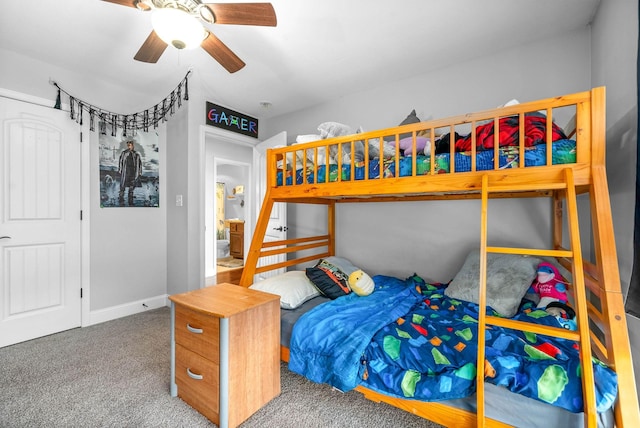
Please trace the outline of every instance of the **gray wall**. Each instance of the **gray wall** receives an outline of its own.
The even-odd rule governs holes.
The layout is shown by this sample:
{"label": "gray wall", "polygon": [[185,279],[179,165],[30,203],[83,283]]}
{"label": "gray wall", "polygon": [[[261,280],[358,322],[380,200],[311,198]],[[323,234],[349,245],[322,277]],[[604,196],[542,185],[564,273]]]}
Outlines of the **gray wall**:
{"label": "gray wall", "polygon": [[120,207],[100,208],[100,179],[98,149],[98,133],[90,134],[91,156],[91,211],[90,218],[91,252],[91,280],[90,291],[92,311],[113,307],[164,295],[166,293],[167,271],[165,266],[157,263],[166,257],[166,186],[166,144],[163,130],[158,128],[159,160],[159,175],[160,179],[159,198],[160,207],[153,208],[141,207],[132,208]]}
{"label": "gray wall", "polygon": [[594,86],[603,85],[607,87],[607,163],[609,186],[613,212],[620,270],[624,293],[628,289],[633,263],[633,236],[634,218],[637,133],[637,79],[636,72],[638,29],[638,2],[633,0],[602,1],[593,26],[592,37],[592,60],[591,64],[592,80]]}
{"label": "gray wall", "polygon": [[[167,195],[167,234],[166,259],[161,262],[167,267],[167,277],[166,290],[169,295],[187,291],[188,272],[189,268],[188,257],[188,209],[190,201],[187,177],[189,144],[188,134],[188,118],[190,111],[195,110],[189,101],[167,125],[167,153],[168,162],[166,179]],[[175,200],[177,195],[182,195],[183,201],[183,206],[176,206]]]}
{"label": "gray wall", "polygon": [[[523,102],[591,89],[590,70],[590,29],[584,28],[558,37],[526,45],[485,57],[459,61],[458,65],[378,87],[372,90],[342,97],[333,102],[268,121],[268,135],[285,129],[292,141],[299,134],[313,134],[320,122],[335,121],[355,127],[362,126],[365,131],[398,125],[414,107],[420,119],[438,118],[496,107],[514,98]],[[449,281],[458,270],[470,248],[479,243],[479,201],[441,201],[440,202],[395,204],[385,203],[368,205],[366,210],[356,205],[340,205],[337,212],[339,216],[355,221],[338,221],[337,252],[373,274],[381,273],[404,277],[415,272],[435,281]],[[508,245],[524,234],[532,246],[548,246],[550,235],[548,226],[550,209],[548,201],[530,200],[524,202],[492,201],[489,212],[509,212],[508,217],[500,216],[501,222],[490,224],[489,237],[492,245]],[[295,206],[289,210],[288,218],[291,234],[295,236],[297,227],[311,230],[325,218],[325,210],[311,206]]]}
{"label": "gray wall", "polygon": [[[592,39],[592,80],[594,85],[607,85],[607,169],[622,287],[625,294],[628,289],[633,265],[634,253],[633,249],[637,142],[637,62],[638,34],[638,0],[605,0],[601,4],[593,24]],[[640,382],[640,319],[631,316],[627,316],[637,386]]]}

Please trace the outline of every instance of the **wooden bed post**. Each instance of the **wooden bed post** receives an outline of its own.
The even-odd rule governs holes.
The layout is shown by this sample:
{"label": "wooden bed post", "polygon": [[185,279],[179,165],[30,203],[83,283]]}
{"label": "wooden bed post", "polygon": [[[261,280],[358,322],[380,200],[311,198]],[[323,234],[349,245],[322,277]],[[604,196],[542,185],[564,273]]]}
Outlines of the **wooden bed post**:
{"label": "wooden bed post", "polygon": [[615,406],[616,420],[622,422],[619,426],[640,427],[640,419],[638,413],[639,406],[631,353],[628,337],[628,329],[620,283],[618,264],[611,213],[604,167],[595,167],[593,171],[593,182],[590,194],[597,274],[600,279],[602,315],[608,326],[608,330],[605,335],[607,352],[610,364],[615,371],[624,375],[618,376],[618,398]]}
{"label": "wooden bed post", "polygon": [[335,255],[335,229],[336,225],[335,216],[336,206],[335,201],[329,201],[327,205],[327,232],[329,236],[329,242],[328,251],[330,255]]}
{"label": "wooden bed post", "polygon": [[591,426],[596,424],[596,404],[594,371],[592,364],[592,353],[590,337],[589,321],[587,309],[587,301],[580,236],[578,216],[577,199],[572,169],[564,169],[567,187],[565,195],[566,196],[569,238],[571,243],[570,247],[572,254],[572,273],[574,288],[574,297],[576,304],[576,317],[578,326],[580,349],[580,359],[582,367],[583,404],[585,415],[585,425]]}
{"label": "wooden bed post", "polygon": [[478,427],[485,427],[485,391],[484,387],[485,377],[485,363],[486,343],[485,339],[486,325],[486,304],[487,270],[488,208],[488,188],[489,184],[488,175],[483,175],[482,179],[480,239],[480,272],[479,276],[480,280],[478,303],[477,351],[476,370],[476,421]]}
{"label": "wooden bed post", "polygon": [[605,87],[592,89],[591,139],[592,145],[590,200],[595,260],[601,293],[600,297],[603,318],[608,329],[605,333],[606,347],[610,365],[619,374],[618,379],[618,398],[615,405],[616,420],[619,426],[640,427],[639,406],[631,353],[628,337],[628,329],[624,307],[624,300],[621,290],[616,246],[606,172],[606,115],[596,113],[605,111],[606,101]]}
{"label": "wooden bed post", "polygon": [[265,195],[264,200],[253,235],[251,245],[245,261],[245,267],[242,274],[239,286],[248,287],[252,284],[258,260],[260,257],[260,252],[268,224],[274,202],[270,195],[270,188],[268,188]]}

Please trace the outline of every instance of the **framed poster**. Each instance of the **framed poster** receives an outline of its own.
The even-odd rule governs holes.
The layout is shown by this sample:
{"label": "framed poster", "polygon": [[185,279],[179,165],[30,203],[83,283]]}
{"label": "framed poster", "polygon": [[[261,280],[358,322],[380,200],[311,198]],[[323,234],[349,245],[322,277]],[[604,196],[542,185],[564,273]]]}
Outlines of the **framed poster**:
{"label": "framed poster", "polygon": [[138,132],[130,136],[124,136],[120,128],[115,136],[100,134],[99,139],[100,189],[100,204],[101,208],[112,207],[159,207],[159,159],[158,136],[156,132]]}

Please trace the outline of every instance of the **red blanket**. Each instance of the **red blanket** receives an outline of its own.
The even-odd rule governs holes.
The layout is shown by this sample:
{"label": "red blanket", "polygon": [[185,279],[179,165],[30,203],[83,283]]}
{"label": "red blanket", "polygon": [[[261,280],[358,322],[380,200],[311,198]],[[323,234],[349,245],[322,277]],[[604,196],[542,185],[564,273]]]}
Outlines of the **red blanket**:
{"label": "red blanket", "polygon": [[[536,114],[527,114],[524,119],[526,123],[524,127],[525,131],[524,144],[528,147],[538,144],[545,143],[547,117]],[[517,146],[519,143],[519,116],[511,116],[499,119],[498,129],[499,137],[499,146]],[[476,130],[476,150],[482,150],[494,149],[494,121],[477,127]],[[455,141],[456,151],[471,151],[472,135],[470,134]],[[552,141],[554,141],[567,138],[562,129],[554,123],[552,125]]]}

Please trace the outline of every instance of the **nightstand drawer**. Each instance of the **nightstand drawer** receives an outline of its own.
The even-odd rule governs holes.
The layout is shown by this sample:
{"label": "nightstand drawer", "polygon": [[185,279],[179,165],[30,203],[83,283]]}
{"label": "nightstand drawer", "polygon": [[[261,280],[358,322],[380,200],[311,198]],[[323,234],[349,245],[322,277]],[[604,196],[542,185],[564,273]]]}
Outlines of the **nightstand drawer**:
{"label": "nightstand drawer", "polygon": [[176,384],[178,388],[178,396],[201,413],[216,423],[219,423],[219,365],[212,362],[195,353],[190,351],[182,346],[176,344],[176,375]]}
{"label": "nightstand drawer", "polygon": [[190,310],[180,305],[176,305],[175,310],[175,342],[215,363],[219,363],[219,337],[220,333],[219,318],[209,316],[205,314]]}

